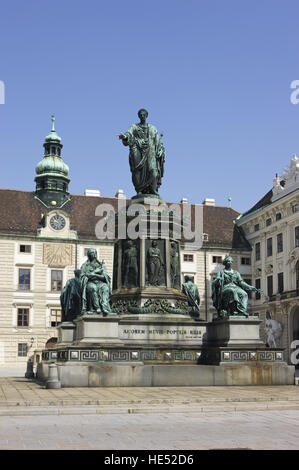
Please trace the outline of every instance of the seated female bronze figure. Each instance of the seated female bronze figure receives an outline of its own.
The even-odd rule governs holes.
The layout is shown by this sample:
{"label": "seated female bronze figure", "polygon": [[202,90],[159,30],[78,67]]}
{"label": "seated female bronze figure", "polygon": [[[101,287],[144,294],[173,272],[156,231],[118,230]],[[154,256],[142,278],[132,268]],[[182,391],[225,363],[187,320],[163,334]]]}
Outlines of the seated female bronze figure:
{"label": "seated female bronze figure", "polygon": [[248,298],[247,292],[253,291],[252,292],[262,293],[264,292],[246,283],[242,278],[239,272],[231,268],[233,261],[232,256],[227,256],[223,261],[224,269],[218,272],[216,278],[212,283],[212,296],[213,304],[217,311],[219,319],[231,316],[244,316],[248,317],[249,313],[247,312]]}

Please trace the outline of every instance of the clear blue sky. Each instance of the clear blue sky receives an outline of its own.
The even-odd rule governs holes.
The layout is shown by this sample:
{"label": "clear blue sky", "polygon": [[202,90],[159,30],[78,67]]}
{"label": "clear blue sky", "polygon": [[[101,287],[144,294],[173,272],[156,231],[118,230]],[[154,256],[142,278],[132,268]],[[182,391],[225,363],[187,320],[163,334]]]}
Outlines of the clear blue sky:
{"label": "clear blue sky", "polygon": [[152,0],[148,2],[133,0],[27,0],[2,0],[1,5],[0,28],[1,63],[0,78],[6,85],[6,103],[0,106],[0,153],[2,162],[0,187],[34,190],[35,165],[42,159],[44,137],[50,132],[52,112],[56,118],[56,129],[64,144],[63,157],[70,168],[70,192],[83,195],[85,189],[99,189],[104,196],[113,196],[120,187],[129,198],[134,194],[128,162],[128,150],[117,138],[118,133],[126,131],[130,124],[138,121],[137,112],[142,106],[149,110],[149,121],[164,133],[166,156],[165,174],[159,194],[167,201],[179,201],[183,196],[193,203],[201,203],[205,197],[215,198],[218,205],[228,205],[227,197],[232,196],[232,207],[244,212],[270,189],[276,172],[281,174],[294,152],[299,154],[299,106],[290,103],[290,83],[299,78],[299,0]]}

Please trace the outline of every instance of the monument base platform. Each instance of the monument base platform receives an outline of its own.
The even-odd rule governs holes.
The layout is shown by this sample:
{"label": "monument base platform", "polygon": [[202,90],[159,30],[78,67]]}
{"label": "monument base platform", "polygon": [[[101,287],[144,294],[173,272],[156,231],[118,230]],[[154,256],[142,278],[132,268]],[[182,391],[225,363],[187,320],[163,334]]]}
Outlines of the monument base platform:
{"label": "monument base platform", "polygon": [[232,318],[211,323],[197,322],[185,316],[173,315],[147,314],[149,315],[124,315],[110,318],[98,316],[80,316],[73,325],[63,324],[58,327],[60,340],[55,348],[44,350],[42,354],[42,362],[38,364],[37,377],[41,380],[47,380],[50,364],[56,363],[58,380],[62,387],[117,387],[204,386],[227,385],[243,386],[252,385],[287,385],[294,384],[294,366],[286,365],[283,349],[271,349],[266,347],[259,338],[259,319]]}
{"label": "monument base platform", "polygon": [[[226,364],[219,365],[165,364],[145,365],[137,362],[128,364],[109,362],[92,364],[84,363],[57,363],[58,377],[62,387],[161,387],[180,386],[184,387],[197,386],[239,386],[262,385],[294,385],[294,366],[289,366],[285,364],[261,362],[253,364]],[[41,362],[38,366],[38,377],[44,381],[48,375],[48,365]]]}

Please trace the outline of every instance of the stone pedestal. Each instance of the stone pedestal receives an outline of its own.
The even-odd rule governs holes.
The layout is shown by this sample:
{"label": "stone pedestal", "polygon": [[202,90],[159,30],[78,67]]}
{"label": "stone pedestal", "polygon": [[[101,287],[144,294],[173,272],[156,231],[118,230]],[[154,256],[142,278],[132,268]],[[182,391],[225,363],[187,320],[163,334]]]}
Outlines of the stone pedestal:
{"label": "stone pedestal", "polygon": [[74,341],[75,337],[76,330],[76,326],[74,323],[70,322],[65,322],[60,324],[57,328],[58,332],[58,343],[71,343]]}
{"label": "stone pedestal", "polygon": [[[168,211],[167,205],[158,197],[150,197],[142,196],[132,200],[125,213],[126,217],[122,220],[122,213],[118,214],[116,221],[116,232],[125,230],[125,238],[116,241],[114,249],[113,284],[111,300],[111,309],[119,314],[148,314],[165,313],[185,315],[189,318],[189,309],[186,295],[181,292],[180,243],[182,232],[182,217]],[[139,210],[138,221],[138,239],[132,239],[131,224],[136,217],[136,210]]]}
{"label": "stone pedestal", "polygon": [[118,326],[119,322],[119,318],[114,316],[110,318],[111,317],[104,317],[100,315],[82,315],[75,320],[76,327],[76,331],[75,344],[84,343],[109,344],[116,343],[120,343],[119,338]]}
{"label": "stone pedestal", "polygon": [[260,328],[261,320],[257,317],[230,317],[226,319],[216,320],[208,324],[207,333],[207,341],[210,346],[245,347],[253,347],[264,346],[264,342],[260,339]]}
{"label": "stone pedestal", "polygon": [[233,316],[223,319],[217,319],[207,325],[207,342],[202,349],[199,364],[228,366],[242,364],[247,364],[249,368],[257,365],[261,368],[265,362],[267,365],[275,363],[286,365],[284,355],[284,349],[267,348],[260,337],[260,327],[261,321],[258,316],[252,317],[244,317]]}

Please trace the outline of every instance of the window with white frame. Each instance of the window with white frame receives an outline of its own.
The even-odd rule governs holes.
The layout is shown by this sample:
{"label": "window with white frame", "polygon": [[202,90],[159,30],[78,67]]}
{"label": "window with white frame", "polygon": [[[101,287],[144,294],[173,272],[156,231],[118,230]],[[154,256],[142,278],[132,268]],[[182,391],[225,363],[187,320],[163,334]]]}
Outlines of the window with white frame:
{"label": "window with white frame", "polygon": [[193,262],[194,260],[194,255],[192,254],[184,254],[183,257],[184,262]]}
{"label": "window with white frame", "polygon": [[62,289],[63,271],[61,270],[51,270],[51,291],[61,291]]}
{"label": "window with white frame", "polygon": [[29,325],[29,308],[24,308],[22,307],[17,309],[17,326],[20,327],[28,327]]}
{"label": "window with white frame", "polygon": [[18,357],[26,357],[26,355],[27,357],[28,347],[27,343],[18,343]]}
{"label": "window with white frame", "polygon": [[59,326],[57,325],[61,323],[61,309],[57,309],[53,308],[55,309],[51,309],[50,316],[50,321],[51,327],[54,327]]}
{"label": "window with white frame", "polygon": [[20,245],[19,246],[19,252],[22,253],[31,253],[31,245],[28,245],[22,244]]}
{"label": "window with white frame", "polygon": [[18,287],[19,290],[30,290],[30,286],[31,270],[27,268],[19,268]]}

